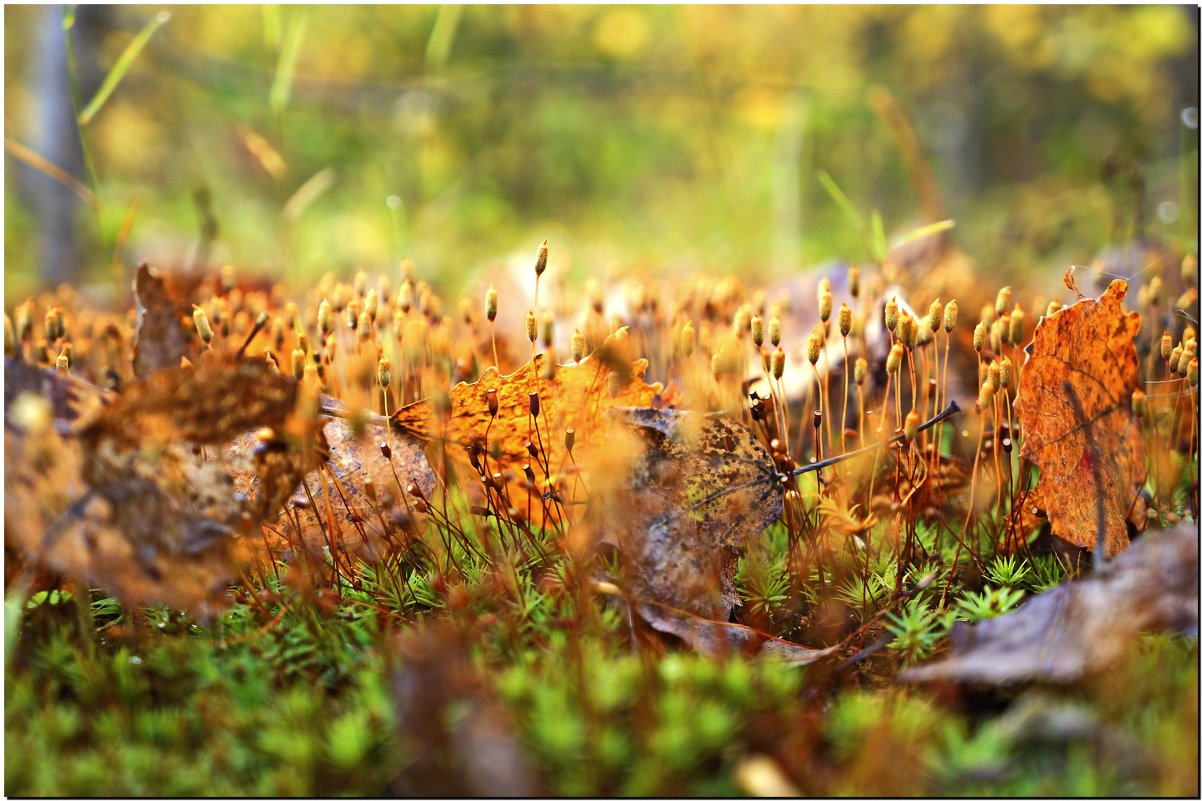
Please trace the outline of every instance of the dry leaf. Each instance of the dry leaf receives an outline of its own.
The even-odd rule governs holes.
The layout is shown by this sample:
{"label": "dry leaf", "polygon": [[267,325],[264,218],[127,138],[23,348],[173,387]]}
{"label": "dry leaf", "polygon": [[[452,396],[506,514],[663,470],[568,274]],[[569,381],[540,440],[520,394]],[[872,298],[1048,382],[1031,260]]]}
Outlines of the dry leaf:
{"label": "dry leaf", "polygon": [[6,357],[4,372],[4,397],[6,425],[10,425],[10,419],[17,398],[24,394],[45,399],[49,405],[49,411],[55,420],[70,423],[80,418],[94,415],[110,394],[83,380],[47,368],[43,368],[18,359]]}
{"label": "dry leaf", "polygon": [[618,544],[633,567],[637,594],[679,610],[711,620],[726,621],[738,599],[733,588],[735,567],[742,548],[780,515],[783,501],[782,484],[769,453],[747,426],[718,415],[655,409],[621,409],[610,413],[638,434],[639,443],[627,491],[618,498],[621,511],[608,521],[617,534]]}
{"label": "dry leaf", "polygon": [[1047,513],[1055,534],[1080,546],[1092,548],[1102,532],[1107,555],[1122,551],[1129,543],[1125,521],[1145,480],[1143,442],[1138,421],[1131,409],[1131,397],[1138,383],[1138,366],[1134,339],[1140,328],[1139,314],[1123,312],[1122,302],[1127,290],[1126,281],[1114,280],[1100,298],[1082,300],[1039,321],[1021,373],[1022,456],[1041,468],[1035,503]]}
{"label": "dry leaf", "polygon": [[219,449],[208,459],[198,446],[224,443],[241,432],[264,426],[280,430],[297,405],[297,383],[274,374],[260,361],[228,361],[209,357],[190,369],[161,370],[127,389],[125,395],[85,427],[79,435],[85,452],[84,475],[92,490],[112,505],[113,522],[148,559],[161,549],[173,554],[196,555],[230,534],[254,511],[243,494],[235,495],[233,471],[241,466],[225,461],[232,455]]}
{"label": "dry leaf", "polygon": [[1034,597],[1014,612],[971,626],[959,623],[953,633],[953,654],[944,660],[908,670],[900,677],[912,681],[952,681],[997,684],[1031,681],[1071,682],[1107,669],[1137,642],[1138,632],[1152,630],[1179,630],[1196,636],[1198,628],[1198,530],[1182,524],[1173,530],[1149,532],[1140,537],[1130,549],[1088,578],[1065,583]]}
{"label": "dry leaf", "polygon": [[226,539],[184,561],[165,551],[139,552],[137,543],[119,523],[129,516],[116,514],[113,503],[93,493],[84,478],[85,455],[79,440],[51,429],[34,436],[5,428],[5,458],[10,465],[22,464],[22,470],[5,470],[5,544],[10,556],[17,555],[34,569],[44,569],[108,591],[132,608],[162,602],[207,619],[229,605],[225,591],[230,579],[238,574],[235,565],[244,561],[244,546],[240,540]]}
{"label": "dry leaf", "polygon": [[[413,484],[428,498],[433,497],[436,480],[419,442],[401,433],[389,431],[382,417],[359,433],[345,419],[331,418],[324,422],[323,437],[327,444],[328,460],[322,467],[296,477],[289,487],[286,508],[270,530],[289,547],[303,547],[314,553],[333,542],[369,561],[379,559],[405,541],[415,530],[411,521],[414,511],[406,489]],[[255,470],[253,475],[264,476],[264,470]]]}
{"label": "dry leaf", "polygon": [[[126,394],[82,426],[78,436],[61,436],[52,428],[35,435],[6,428],[6,456],[29,469],[6,479],[6,545],[12,540],[33,562],[107,590],[130,606],[161,601],[208,618],[229,602],[224,590],[253,556],[259,538],[248,537],[263,515],[276,513],[261,498],[257,504],[237,489],[236,480],[248,470],[248,454],[219,447],[235,434],[266,425],[285,432],[296,403],[296,383],[271,373],[262,362],[232,362],[205,358],[193,369],[164,369],[129,387]],[[269,494],[273,500],[288,496],[275,487]]]}
{"label": "dry leaf", "polygon": [[819,661],[836,653],[842,645],[837,645],[822,649],[815,649],[772,636],[744,625],[703,618],[661,605],[635,601],[634,606],[640,617],[656,630],[678,637],[695,650],[708,655],[721,658],[737,655],[748,657],[772,657],[794,665],[804,665]]}
{"label": "dry leaf", "polygon": [[102,438],[127,447],[151,441],[203,444],[224,443],[238,434],[261,426],[280,427],[297,406],[297,383],[272,372],[264,361],[256,360],[232,360],[209,355],[189,369],[162,370],[127,388],[118,401],[80,432],[84,440],[98,443]]}
{"label": "dry leaf", "polygon": [[[605,426],[604,413],[619,406],[650,407],[663,386],[644,382],[647,360],[628,361],[613,336],[596,353],[577,364],[549,366],[547,354],[540,354],[516,372],[503,376],[494,368],[487,369],[478,382],[459,384],[450,391],[450,416],[440,415],[430,399],[404,407],[393,415],[393,423],[401,430],[425,442],[444,441],[455,446],[449,450],[452,456],[463,461],[473,440],[486,444],[488,473],[498,472],[509,477],[520,475],[522,466],[536,460],[540,466],[535,471],[545,483],[538,492],[546,492],[546,472],[554,479],[571,461],[564,441],[570,428],[574,433],[574,453],[589,449],[590,442]],[[532,392],[537,394],[538,417],[531,414]],[[539,453],[533,461],[526,444],[531,443]],[[495,417],[490,411],[490,394],[495,398]]]}
{"label": "dry leaf", "polygon": [[133,367],[136,378],[144,378],[158,369],[178,366],[183,356],[194,362],[199,354],[199,342],[194,332],[185,321],[190,321],[191,310],[189,304],[170,295],[162,278],[151,271],[146,263],[137,268],[133,289],[137,313],[136,334],[133,346]]}
{"label": "dry leaf", "polygon": [[[626,595],[633,611],[655,630],[678,637],[694,649],[718,657],[736,654],[750,657],[771,655],[795,664],[806,664],[829,656],[835,649],[811,649],[727,620],[738,601],[733,581],[742,549],[780,515],[783,502],[782,481],[769,454],[749,427],[718,414],[642,408],[622,408],[609,411],[608,420],[621,426],[610,428],[605,439],[605,451],[619,451],[628,479],[591,501],[590,512],[596,525],[616,541],[627,566],[629,591]],[[600,478],[594,471],[589,478],[595,484]]]}

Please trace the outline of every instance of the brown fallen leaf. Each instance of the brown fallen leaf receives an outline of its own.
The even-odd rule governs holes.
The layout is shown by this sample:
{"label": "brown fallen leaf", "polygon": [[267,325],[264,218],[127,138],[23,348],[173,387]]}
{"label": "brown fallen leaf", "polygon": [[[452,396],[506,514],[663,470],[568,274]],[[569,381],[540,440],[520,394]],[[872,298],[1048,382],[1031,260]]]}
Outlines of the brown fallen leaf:
{"label": "brown fallen leaf", "polygon": [[226,538],[184,560],[163,550],[139,552],[139,545],[119,523],[129,515],[116,513],[114,504],[93,492],[84,477],[85,452],[79,440],[50,429],[34,433],[5,428],[5,459],[9,465],[22,465],[22,469],[5,471],[5,532],[6,570],[18,561],[36,574],[45,571],[81,582],[86,586],[105,589],[131,608],[162,602],[207,620],[229,604],[225,589],[246,557],[243,541]]}
{"label": "brown fallen leaf", "polygon": [[[674,635],[701,652],[717,656],[738,653],[748,656],[773,655],[795,664],[807,664],[833,655],[843,644],[817,650],[769,635],[753,628],[727,621],[739,602],[733,583],[740,553],[783,511],[783,490],[793,479],[778,472],[771,456],[749,427],[718,414],[652,409],[614,409],[608,415],[636,438],[628,468],[630,482],[599,510],[625,558],[631,582],[627,596],[633,610],[655,630]],[[960,411],[954,401],[943,412],[922,424],[923,431]]]}
{"label": "brown fallen leaf", "polygon": [[[605,427],[604,415],[608,410],[624,406],[651,407],[663,385],[645,383],[646,359],[628,360],[623,344],[612,335],[593,355],[574,365],[550,365],[548,354],[537,354],[531,362],[504,377],[491,367],[473,384],[462,383],[451,389],[449,417],[441,415],[429,399],[401,408],[391,417],[396,427],[426,443],[444,441],[452,446],[450,455],[470,465],[468,453],[473,441],[479,442],[487,456],[483,461],[483,470],[509,478],[521,475],[522,466],[530,463],[540,482],[538,493],[545,493],[572,459],[564,442],[572,430],[575,454],[585,450]],[[527,442],[538,454],[532,458]]]}
{"label": "brown fallen leaf", "polygon": [[1131,397],[1138,384],[1138,366],[1134,339],[1140,328],[1139,314],[1123,312],[1122,302],[1128,287],[1124,280],[1114,280],[1100,298],[1082,300],[1040,320],[1021,373],[1020,409],[1023,437],[1021,456],[1041,468],[1034,504],[1047,512],[1054,534],[1081,546],[1092,547],[1101,539],[1109,556],[1128,546],[1126,521],[1146,477],[1143,442],[1138,421],[1131,408]]}
{"label": "brown fallen leaf", "polygon": [[616,500],[620,513],[612,515],[609,524],[632,568],[636,591],[646,598],[703,618],[725,621],[738,601],[733,584],[737,559],[745,545],[780,515],[783,502],[782,478],[777,475],[771,456],[749,427],[723,416],[673,410],[620,409],[610,415],[635,433],[638,439],[628,487]]}
{"label": "brown fallen leaf", "polygon": [[137,268],[133,288],[137,312],[136,333],[133,346],[133,367],[136,378],[144,378],[159,369],[178,366],[182,357],[195,362],[199,352],[199,341],[185,321],[190,321],[191,310],[188,303],[170,295],[162,277],[151,271],[146,263]]}
{"label": "brown fallen leaf", "polygon": [[629,567],[631,608],[655,630],[675,636],[702,653],[720,657],[737,654],[750,657],[771,655],[795,664],[806,664],[830,656],[836,649],[813,649],[774,637],[744,625],[727,622],[738,600],[733,582],[739,556],[745,546],[780,514],[783,501],[781,480],[766,449],[748,427],[719,415],[656,409],[613,409],[608,415],[636,435],[628,487],[601,510]]}
{"label": "brown fallen leaf", "polygon": [[[219,447],[236,434],[267,425],[284,436],[296,427],[296,383],[273,374],[262,361],[238,362],[203,358],[193,369],[162,369],[128,388],[126,394],[79,425],[78,432],[65,435],[45,424],[37,431],[6,427],[5,455],[28,469],[6,477],[6,546],[12,543],[32,563],[106,590],[130,606],[164,602],[207,618],[229,603],[224,589],[256,555],[260,538],[249,537],[263,517],[277,513],[263,498],[279,503],[291,493],[275,487],[254,501],[236,488],[236,478],[265,463],[255,461],[250,453]],[[321,458],[299,450],[296,457],[301,460]]]}
{"label": "brown fallen leaf", "polygon": [[[285,508],[276,521],[268,526],[273,544],[291,548],[302,547],[314,553],[333,543],[369,561],[377,560],[404,543],[416,531],[413,520],[414,508],[406,490],[414,484],[427,499],[433,497],[436,480],[419,442],[403,433],[388,430],[385,419],[370,421],[361,433],[344,419],[327,418],[322,429],[329,461],[283,484],[288,486]],[[264,476],[261,468],[247,475]]]}
{"label": "brown fallen leaf", "polygon": [[144,380],[128,387],[118,401],[86,425],[80,434],[84,441],[95,444],[108,439],[124,448],[152,441],[204,444],[224,443],[240,433],[262,426],[281,427],[297,405],[297,383],[271,371],[265,362],[257,359],[237,360],[212,355],[201,359],[191,368],[159,371]]}
{"label": "brown fallen leaf", "polygon": [[1181,524],[1176,529],[1144,533],[1128,550],[1087,578],[1064,583],[1031,599],[1014,612],[972,626],[958,623],[953,632],[953,653],[946,659],[904,671],[900,677],[908,681],[951,681],[971,683],[1006,684],[1029,681],[1068,683],[1106,670],[1134,644],[1141,631],[1176,630],[1196,635],[1198,630],[1198,530]]}
{"label": "brown fallen leaf", "polygon": [[78,378],[11,357],[6,357],[4,369],[4,400],[6,425],[10,425],[10,419],[18,396],[27,395],[45,399],[49,405],[48,410],[55,420],[68,425],[79,418],[93,416],[105,402],[113,400],[112,394]]}
{"label": "brown fallen leaf", "polygon": [[263,362],[207,358],[191,369],[160,370],[129,388],[121,398],[85,426],[79,435],[85,454],[84,475],[92,491],[111,504],[114,523],[135,546],[136,550],[150,559],[160,549],[172,554],[195,555],[239,529],[249,532],[254,511],[243,495],[235,496],[233,466],[225,463],[229,454],[217,449],[210,459],[194,452],[205,445],[222,444],[243,431],[263,426],[280,429],[296,408],[297,383],[272,373]]}
{"label": "brown fallen leaf", "polygon": [[721,658],[737,655],[750,658],[765,657],[776,658],[793,665],[805,665],[830,657],[840,650],[842,643],[824,649],[815,649],[773,636],[745,625],[709,619],[690,614],[659,604],[646,603],[635,600],[633,605],[639,616],[657,631],[675,636],[700,653]]}

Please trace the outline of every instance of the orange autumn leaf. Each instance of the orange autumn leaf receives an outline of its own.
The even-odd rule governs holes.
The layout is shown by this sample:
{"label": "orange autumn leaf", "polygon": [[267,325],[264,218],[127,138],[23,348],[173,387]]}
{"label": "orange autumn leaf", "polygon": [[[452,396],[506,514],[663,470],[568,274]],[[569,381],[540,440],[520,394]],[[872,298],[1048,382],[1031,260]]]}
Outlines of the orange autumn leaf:
{"label": "orange autumn leaf", "polygon": [[604,426],[606,411],[621,407],[651,407],[663,385],[645,383],[646,359],[630,360],[625,357],[623,343],[612,335],[593,355],[575,364],[550,367],[548,354],[541,354],[511,374],[501,376],[495,368],[489,368],[476,383],[461,383],[451,390],[449,414],[441,414],[430,399],[401,408],[391,417],[395,427],[425,442],[445,441],[452,458],[466,458],[474,440],[480,447],[478,462],[487,474],[500,473],[505,482],[521,476],[525,465],[529,465],[539,481],[541,494],[572,461],[565,442],[570,438],[576,455],[588,446],[596,431]]}
{"label": "orange autumn leaf", "polygon": [[1035,503],[1046,511],[1055,534],[1080,546],[1093,547],[1102,533],[1107,555],[1122,551],[1129,544],[1126,521],[1146,477],[1142,435],[1131,405],[1131,395],[1138,385],[1138,364],[1134,340],[1140,329],[1140,315],[1122,311],[1128,283],[1115,279],[1099,299],[1083,299],[1039,321],[1021,376],[1021,421],[1024,438],[1021,455],[1041,468]]}

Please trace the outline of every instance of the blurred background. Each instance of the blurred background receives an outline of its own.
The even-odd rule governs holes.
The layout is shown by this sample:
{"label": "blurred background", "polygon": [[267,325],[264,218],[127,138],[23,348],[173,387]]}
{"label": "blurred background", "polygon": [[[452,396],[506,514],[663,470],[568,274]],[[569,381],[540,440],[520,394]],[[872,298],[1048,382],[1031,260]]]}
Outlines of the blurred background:
{"label": "blurred background", "polygon": [[1059,272],[1119,243],[1142,239],[1196,252],[1198,205],[1198,8],[1181,6],[832,7],[608,6],[466,7],[131,6],[5,7],[5,291],[22,294],[46,283],[128,281],[140,259],[168,269],[210,269],[225,263],[302,284],[327,271],[394,270],[401,256],[412,257],[421,276],[451,291],[518,254],[525,268],[542,238],[550,237],[557,266],[575,279],[634,271],[756,273],[768,280],[835,258],[867,262],[882,240],[936,219],[953,218],[957,243],[985,267]]}

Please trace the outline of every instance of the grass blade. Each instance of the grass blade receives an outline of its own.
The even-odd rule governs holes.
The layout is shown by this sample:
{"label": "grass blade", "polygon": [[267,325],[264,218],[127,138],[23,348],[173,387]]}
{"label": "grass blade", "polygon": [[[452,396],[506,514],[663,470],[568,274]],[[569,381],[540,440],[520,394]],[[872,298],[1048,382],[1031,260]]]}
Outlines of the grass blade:
{"label": "grass blade", "polygon": [[874,254],[874,258],[878,261],[883,261],[888,251],[888,246],[882,217],[879,210],[874,209],[871,216],[872,226],[872,241]]}
{"label": "grass blade", "polygon": [[103,106],[130,68],[138,55],[158,29],[170,19],[169,12],[160,12],[150,19],[125,49],[113,67],[105,77],[95,96],[80,113],[78,119],[81,126],[87,126]]}
{"label": "grass blade", "polygon": [[95,205],[95,197],[89,188],[85,186],[61,168],[34,151],[10,138],[5,137],[5,150],[15,158],[30,167],[46,175],[71,191],[84,202],[90,206]]}
{"label": "grass blade", "polygon": [[463,10],[463,6],[445,4],[439,7],[435,22],[428,40],[425,56],[427,65],[434,71],[441,70],[446,64],[449,58]]}
{"label": "grass blade", "polygon": [[864,221],[851,202],[825,170],[821,170],[818,174],[818,178],[822,186],[851,222],[855,224],[862,232],[865,228]]}
{"label": "grass blade", "polygon": [[273,114],[278,118],[289,103],[296,66],[308,21],[308,15],[303,12],[293,18],[289,26],[282,46],[275,76],[269,93],[269,105]]}
{"label": "grass blade", "polygon": [[954,220],[948,219],[925,225],[905,234],[901,235],[894,243],[895,247],[909,242],[938,234],[954,228],[955,224]]}
{"label": "grass blade", "polygon": [[237,134],[248,151],[271,177],[278,181],[286,176],[288,169],[287,163],[280,154],[270,143],[266,138],[250,127],[245,125],[239,125],[236,129]]}
{"label": "grass blade", "polygon": [[288,222],[295,222],[306,210],[332,187],[336,179],[336,172],[328,167],[321,170],[303,183],[285,203],[281,215]]}
{"label": "grass blade", "polygon": [[269,4],[262,7],[264,47],[270,52],[274,52],[278,50],[282,36],[282,17],[280,4]]}

